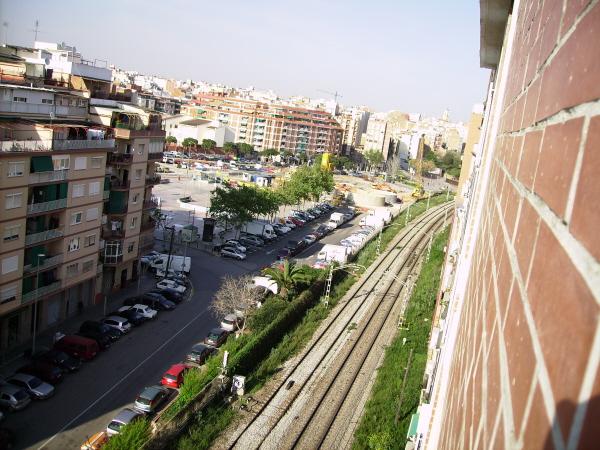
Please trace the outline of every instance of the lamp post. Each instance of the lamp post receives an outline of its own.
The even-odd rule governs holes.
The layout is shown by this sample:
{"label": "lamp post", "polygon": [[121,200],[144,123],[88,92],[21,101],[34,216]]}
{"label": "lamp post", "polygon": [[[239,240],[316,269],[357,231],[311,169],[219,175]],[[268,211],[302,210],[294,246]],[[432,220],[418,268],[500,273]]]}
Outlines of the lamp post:
{"label": "lamp post", "polygon": [[37,306],[39,298],[39,285],[40,263],[40,258],[45,257],[45,254],[37,254],[37,259],[36,282],[36,293],[34,302],[33,321],[33,328],[32,351],[32,355],[35,354],[36,333],[37,331]]}

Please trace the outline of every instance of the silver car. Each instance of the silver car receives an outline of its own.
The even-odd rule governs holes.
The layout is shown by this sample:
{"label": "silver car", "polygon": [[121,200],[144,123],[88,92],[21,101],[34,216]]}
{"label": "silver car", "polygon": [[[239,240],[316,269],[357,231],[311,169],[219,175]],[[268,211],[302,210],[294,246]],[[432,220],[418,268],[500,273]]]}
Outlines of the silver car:
{"label": "silver car", "polygon": [[20,410],[26,407],[31,401],[30,397],[25,390],[9,383],[4,385],[0,385],[0,407],[5,407],[14,411]]}
{"label": "silver car", "polygon": [[221,256],[234,258],[240,260],[242,260],[246,259],[246,254],[239,251],[232,247],[223,247],[220,252]]}
{"label": "silver car", "polygon": [[134,408],[144,413],[149,414],[156,412],[158,408],[168,397],[169,391],[164,387],[156,385],[157,386],[146,387],[137,397],[134,404]]}
{"label": "silver car", "polygon": [[112,436],[118,434],[124,426],[139,418],[143,417],[142,413],[129,408],[124,408],[126,409],[121,410],[109,424],[106,430],[109,436]]}
{"label": "silver car", "polygon": [[54,393],[54,386],[44,382],[35,376],[23,373],[17,373],[8,379],[7,382],[25,390],[29,395],[35,399],[45,399],[51,397]]}
{"label": "silver car", "polygon": [[117,330],[124,334],[128,333],[131,329],[131,325],[128,320],[122,317],[118,316],[109,316],[100,320],[101,322],[108,326]]}

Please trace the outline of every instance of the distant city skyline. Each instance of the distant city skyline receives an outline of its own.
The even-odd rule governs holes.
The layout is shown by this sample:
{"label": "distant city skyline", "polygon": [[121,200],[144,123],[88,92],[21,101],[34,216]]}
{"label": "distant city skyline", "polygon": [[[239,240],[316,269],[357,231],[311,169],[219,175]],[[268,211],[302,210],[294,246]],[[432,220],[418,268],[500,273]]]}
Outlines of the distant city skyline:
{"label": "distant city skyline", "polygon": [[104,60],[122,69],[169,78],[186,79],[273,91],[282,96],[332,97],[319,91],[340,92],[339,102],[347,106],[364,105],[375,111],[397,110],[438,117],[449,108],[451,121],[467,121],[473,104],[483,102],[489,71],[479,68],[479,11],[477,2],[444,2],[440,0],[425,3],[335,1],[324,3],[313,0],[290,4],[271,1],[232,1],[225,5],[174,0],[167,3],[135,0],[120,3],[110,0],[103,3],[101,8],[94,4],[69,0],[49,2],[28,0],[21,2],[0,1],[0,15],[3,19],[2,41],[32,47],[34,39],[34,22],[39,19],[38,40],[75,45],[85,58]]}

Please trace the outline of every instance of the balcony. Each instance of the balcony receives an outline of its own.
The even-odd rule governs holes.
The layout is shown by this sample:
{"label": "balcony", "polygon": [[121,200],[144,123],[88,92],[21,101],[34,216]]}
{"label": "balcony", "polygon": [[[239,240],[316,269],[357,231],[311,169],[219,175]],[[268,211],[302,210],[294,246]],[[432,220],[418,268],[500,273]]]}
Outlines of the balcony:
{"label": "balcony", "polygon": [[130,154],[116,153],[109,153],[107,159],[107,164],[126,165],[131,164],[133,159],[133,154],[129,153]]}
{"label": "balcony", "polygon": [[63,236],[63,229],[52,229],[37,233],[29,234],[25,235],[25,246],[36,244],[53,239],[58,238]]}
{"label": "balcony", "polygon": [[67,179],[68,169],[61,169],[63,170],[58,170],[43,172],[37,172],[29,174],[29,184],[34,184],[52,182],[63,181]]}
{"label": "balcony", "polygon": [[60,280],[58,280],[48,285],[39,288],[22,295],[22,304],[27,303],[36,299],[56,292],[60,290],[62,284]]}
{"label": "balcony", "polygon": [[132,130],[124,128],[116,127],[114,130],[115,137],[119,139],[131,139],[136,138],[155,137],[159,137],[165,138],[166,134],[165,130],[159,129],[152,129]]}
{"label": "balcony", "polygon": [[123,260],[123,255],[122,253],[120,254],[110,255],[102,254],[101,257],[102,263],[106,266],[114,266],[122,262]]}
{"label": "balcony", "polygon": [[153,153],[148,153],[148,161],[153,161],[162,160],[163,156],[163,152],[151,152]]}
{"label": "balcony", "polygon": [[108,215],[119,215],[126,214],[128,210],[128,203],[120,205],[112,204],[111,206],[110,202],[106,211]]}
{"label": "balcony", "polygon": [[148,185],[155,185],[160,183],[161,179],[160,175],[147,175],[146,177],[145,184]]}
{"label": "balcony", "polygon": [[63,254],[58,254],[41,260],[39,265],[35,266],[31,264],[25,265],[23,269],[24,274],[34,273],[38,271],[38,269],[41,271],[49,269],[57,265],[62,263],[63,259]]}
{"label": "balcony", "polygon": [[67,204],[67,200],[66,198],[60,199],[47,202],[29,204],[27,207],[27,214],[31,214],[44,213],[50,211],[66,208]]}
{"label": "balcony", "polygon": [[115,144],[115,139],[84,140],[72,139],[74,140],[65,139],[56,139],[54,140],[49,139],[45,140],[4,140],[0,141],[0,150],[4,152],[47,152],[53,150],[73,150],[106,149],[114,148]]}
{"label": "balcony", "polygon": [[110,181],[111,190],[128,190],[130,187],[131,180],[120,180],[116,179]]}
{"label": "balcony", "polygon": [[150,209],[154,209],[158,207],[158,202],[154,200],[145,200],[143,204],[143,209],[145,210]]}
{"label": "balcony", "polygon": [[125,230],[123,228],[117,229],[113,229],[109,227],[103,227],[102,230],[102,238],[107,239],[121,239],[123,238],[125,234]]}
{"label": "balcony", "polygon": [[151,220],[148,221],[143,223],[142,223],[140,227],[140,233],[146,232],[152,230],[152,232],[155,228],[155,222]]}
{"label": "balcony", "polygon": [[59,140],[53,140],[53,150],[66,150],[89,149],[109,149],[115,147],[115,139],[96,139],[92,140],[78,139],[61,139]]}

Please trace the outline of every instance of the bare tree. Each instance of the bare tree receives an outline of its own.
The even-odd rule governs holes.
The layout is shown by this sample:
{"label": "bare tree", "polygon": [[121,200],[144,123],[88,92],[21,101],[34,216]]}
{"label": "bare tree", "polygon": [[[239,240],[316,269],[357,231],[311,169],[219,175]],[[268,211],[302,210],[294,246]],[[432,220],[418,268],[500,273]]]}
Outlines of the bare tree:
{"label": "bare tree", "polygon": [[223,281],[219,289],[216,293],[210,307],[214,315],[219,319],[224,317],[237,311],[243,311],[244,315],[244,320],[236,324],[238,331],[243,331],[247,320],[249,316],[254,310],[257,305],[264,297],[264,290],[254,285],[252,277],[248,275],[236,277],[227,276],[223,278]]}

